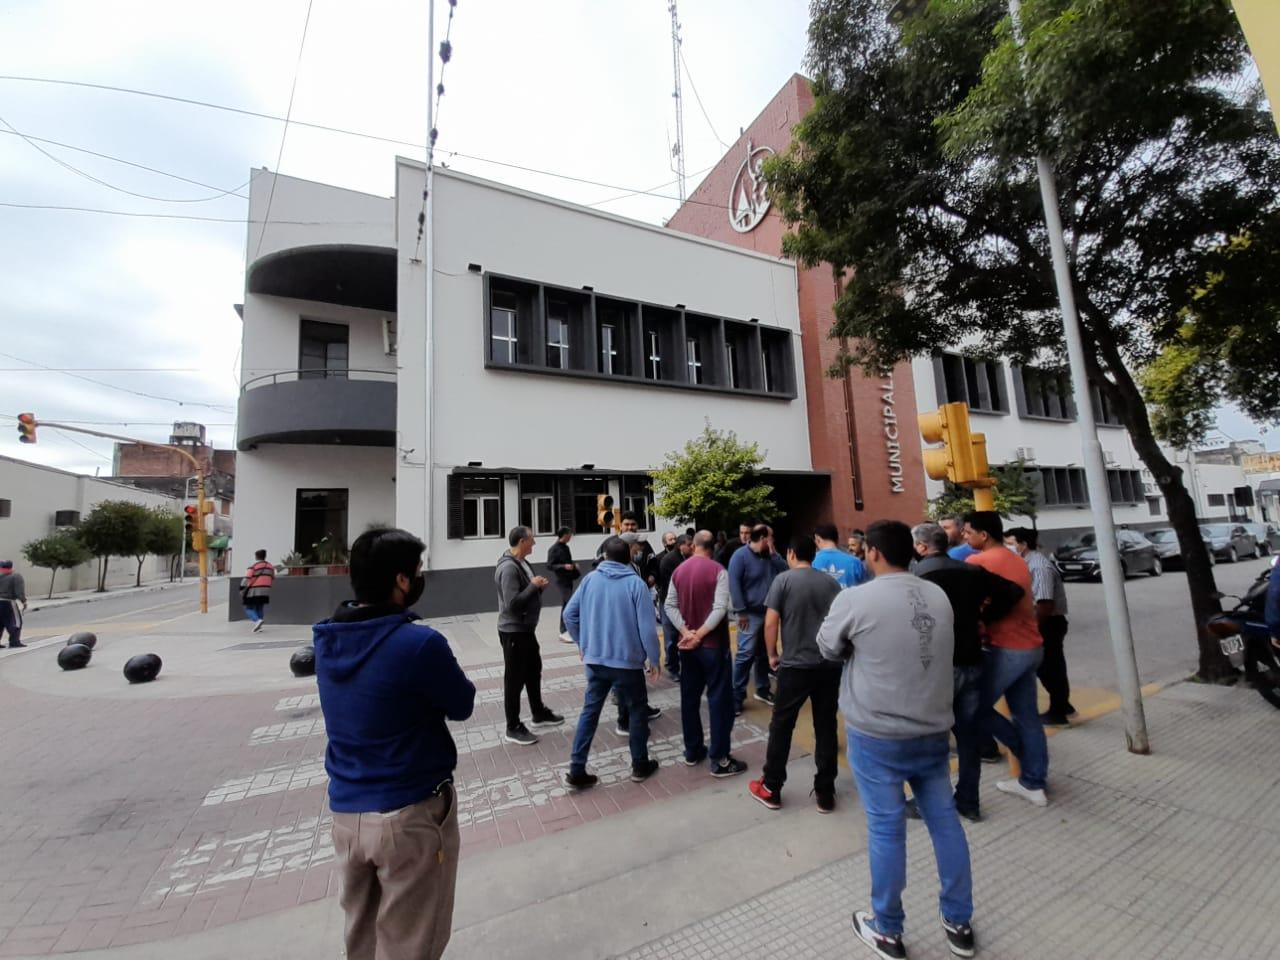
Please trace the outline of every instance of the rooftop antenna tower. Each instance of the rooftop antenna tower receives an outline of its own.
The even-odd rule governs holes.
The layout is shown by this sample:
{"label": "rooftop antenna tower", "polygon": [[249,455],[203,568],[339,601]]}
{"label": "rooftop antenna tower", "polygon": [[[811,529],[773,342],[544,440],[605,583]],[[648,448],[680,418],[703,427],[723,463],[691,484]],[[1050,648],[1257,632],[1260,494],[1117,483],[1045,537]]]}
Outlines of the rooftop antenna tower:
{"label": "rooftop antenna tower", "polygon": [[681,46],[680,25],[678,18],[676,0],[669,0],[668,7],[671,18],[671,30],[674,84],[673,97],[675,105],[676,128],[675,141],[671,151],[674,162],[671,169],[677,174],[679,198],[682,204],[686,197],[686,176],[683,128],[683,106],[681,84],[680,50]]}

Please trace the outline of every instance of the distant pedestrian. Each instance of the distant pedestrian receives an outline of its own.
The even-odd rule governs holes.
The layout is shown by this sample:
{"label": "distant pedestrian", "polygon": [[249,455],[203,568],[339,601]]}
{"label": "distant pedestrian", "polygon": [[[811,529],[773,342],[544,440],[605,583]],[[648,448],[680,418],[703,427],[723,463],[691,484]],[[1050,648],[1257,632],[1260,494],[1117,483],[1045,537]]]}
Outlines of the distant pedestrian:
{"label": "distant pedestrian", "polygon": [[859,910],[853,916],[854,933],[882,958],[906,958],[902,939],[905,917],[901,898],[906,879],[905,785],[910,785],[931,838],[941,886],[940,907],[943,930],[953,954],[974,956],[972,881],[967,840],[956,813],[950,780],[948,732],[953,722],[953,613],[943,590],[906,572],[913,552],[912,534],[904,523],[878,520],[867,529],[867,560],[875,576],[866,586],[839,592],[817,638],[824,657],[844,663],[839,705],[845,719],[849,761],[866,816],[871,880],[871,912]]}
{"label": "distant pedestrian", "polygon": [[838,533],[834,524],[827,523],[818,525],[813,536],[817,551],[812,563],[813,569],[821,571],[836,580],[841,588],[850,588],[868,580],[868,573],[863,561],[851,553],[840,549],[838,545]]}
{"label": "distant pedestrian", "polygon": [[775,554],[772,545],[772,530],[761,523],[749,531],[747,547],[734,553],[728,568],[732,615],[737,616],[738,634],[733,676],[735,715],[740,715],[744,710],[748,683],[754,673],[756,699],[770,706],[775,702],[770,687],[769,668],[763,645],[762,634],[765,612],[765,600],[776,576],[787,569],[786,562]]}
{"label": "distant pedestrian", "polygon": [[[1022,797],[1037,806],[1047,806],[1046,786],[1049,760],[1043,725],[1038,712],[1036,674],[1043,657],[1043,642],[1036,620],[1030,572],[1025,561],[1004,546],[1002,519],[994,511],[977,511],[965,516],[965,536],[974,552],[966,562],[976,564],[1020,586],[1025,594],[1009,615],[987,622],[988,646],[984,654],[982,714],[987,731],[1011,750],[1021,765],[1020,777],[997,782],[998,790]],[[1012,716],[1011,720],[996,712],[993,705],[1003,696]]]}
{"label": "distant pedestrian", "polygon": [[0,639],[7,631],[10,648],[20,648],[27,646],[21,642],[21,637],[27,601],[24,579],[21,574],[15,573],[13,562],[3,559],[0,563]]}
{"label": "distant pedestrian", "polygon": [[847,549],[849,554],[862,562],[865,562],[865,532],[861,529],[855,528],[847,539]]}
{"label": "distant pedestrian", "polygon": [[966,542],[963,518],[955,514],[948,514],[941,517],[938,522],[947,535],[949,547],[946,554],[953,559],[960,561],[964,561],[976,551]]}
{"label": "distant pedestrian", "polygon": [[677,531],[668,531],[663,533],[662,537],[663,549],[663,554],[668,554],[675,550],[678,537]]}
{"label": "distant pedestrian", "polygon": [[1016,527],[1005,531],[1005,543],[1023,558],[1029,569],[1037,623],[1043,642],[1043,659],[1036,673],[1049,696],[1048,710],[1041,714],[1041,721],[1048,726],[1067,726],[1071,715],[1077,712],[1070,702],[1070,686],[1064,648],[1064,642],[1068,629],[1066,592],[1062,576],[1055,564],[1038,549],[1038,531],[1024,527]]}
{"label": "distant pedestrian", "polygon": [[561,597],[560,631],[559,638],[562,642],[573,643],[572,637],[567,632],[563,614],[581,576],[581,572],[573,561],[569,545],[573,535],[571,528],[563,526],[556,531],[556,540],[548,550],[547,565],[555,580]]}
{"label": "distant pedestrian", "polygon": [[265,622],[265,608],[269,602],[275,574],[275,566],[267,561],[267,550],[260,549],[255,552],[255,562],[250,566],[241,582],[241,590],[242,604],[249,619],[253,624],[253,632],[261,632]]}
{"label": "distant pedestrian", "polygon": [[739,525],[737,539],[726,538],[719,546],[715,555],[714,559],[727,569],[734,554],[749,543],[753,525],[745,522]]}
{"label": "distant pedestrian", "polygon": [[422,624],[410,610],[423,592],[422,541],[405,531],[380,529],[363,533],[352,545],[349,569],[355,601],[342,604],[331,619],[314,625],[317,688],[328,741],[325,757],[334,849],[341,885],[340,902],[344,911],[346,956],[355,960],[398,957],[431,960],[441,957],[450,939],[460,845],[457,796],[452,782],[458,754],[446,721],[462,722],[472,715],[475,691],[441,634]]}
{"label": "distant pedestrian", "polygon": [[810,704],[815,738],[813,791],[819,813],[834,811],[838,748],[837,709],[841,676],[841,663],[825,659],[817,644],[817,633],[842,587],[834,578],[812,566],[816,551],[815,537],[801,535],[794,538],[785,558],[790,569],[775,578],[765,601],[764,637],[770,666],[777,672],[777,691],[769,731],[766,758],[761,778],[749,783],[749,792],[769,809],[779,809],[794,729],[800,711],[806,701]]}
{"label": "distant pedestrian", "polygon": [[542,662],[536,632],[542,604],[542,592],[549,582],[546,578],[535,574],[527,559],[532,553],[535,543],[534,535],[528,527],[516,526],[508,533],[510,548],[497,562],[494,577],[498,599],[498,631],[504,657],[504,709],[506,721],[505,741],[526,746],[537,743],[537,739],[520,719],[521,692],[527,692],[533,726],[548,726],[563,723],[564,718],[544,706],[541,689]]}
{"label": "distant pedestrian", "polygon": [[680,680],[680,665],[678,649],[680,633],[667,616],[664,609],[672,577],[678,566],[693,553],[692,537],[681,535],[676,538],[672,549],[659,559],[656,588],[664,639],[664,659],[669,678],[678,684]]}
{"label": "distant pedestrian", "polygon": [[632,549],[632,561],[644,582],[651,587],[656,584],[656,565],[655,552],[647,540],[642,535],[639,528],[640,515],[633,511],[624,511],[621,515],[621,534],[634,534],[636,538],[635,542],[640,545],[639,551]]}
{"label": "distant pedestrian", "polygon": [[[728,572],[712,558],[714,541],[710,532],[703,530],[694,535],[692,556],[680,565],[673,574],[664,608],[667,616],[680,633],[681,712],[684,746],[684,764],[693,767],[709,758],[711,776],[724,778],[745,772],[748,766],[730,755],[730,739],[734,716],[728,620],[729,595]],[[710,727],[710,744],[708,749],[701,720],[700,707],[704,690],[706,694]]]}
{"label": "distant pedestrian", "polygon": [[[979,799],[982,745],[986,736],[981,715],[983,654],[982,645],[982,620],[1004,617],[1023,596],[1022,588],[977,565],[955,560],[947,556],[948,538],[939,524],[925,523],[911,529],[918,560],[914,570],[915,575],[941,587],[951,604],[954,630],[953,689],[954,734],[957,748],[958,770],[954,799],[958,814],[973,822],[981,819]],[[908,809],[910,815],[915,808],[912,803]]]}
{"label": "distant pedestrian", "polygon": [[586,578],[565,609],[565,624],[580,649],[587,679],[583,708],[574,738],[567,784],[578,789],[594,786],[599,778],[586,772],[586,764],[601,712],[611,689],[628,708],[632,782],[646,781],[659,767],[647,754],[649,729],[646,677],[654,681],[660,674],[660,652],[652,618],[652,604],[648,589],[630,565],[631,547],[616,536],[605,540],[604,561]]}

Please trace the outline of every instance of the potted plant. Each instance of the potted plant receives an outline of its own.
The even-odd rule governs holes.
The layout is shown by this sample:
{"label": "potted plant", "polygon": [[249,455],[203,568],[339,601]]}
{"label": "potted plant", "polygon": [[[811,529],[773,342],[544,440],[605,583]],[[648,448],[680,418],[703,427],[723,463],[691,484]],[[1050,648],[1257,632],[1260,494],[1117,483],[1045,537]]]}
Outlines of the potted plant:
{"label": "potted plant", "polygon": [[342,576],[349,575],[349,556],[339,541],[326,534],[321,541],[314,545],[314,554],[317,563],[327,568],[326,573],[332,576]]}
{"label": "potted plant", "polygon": [[304,576],[308,574],[309,570],[304,557],[295,550],[286,555],[282,560],[281,565],[287,569],[288,575],[293,576]]}

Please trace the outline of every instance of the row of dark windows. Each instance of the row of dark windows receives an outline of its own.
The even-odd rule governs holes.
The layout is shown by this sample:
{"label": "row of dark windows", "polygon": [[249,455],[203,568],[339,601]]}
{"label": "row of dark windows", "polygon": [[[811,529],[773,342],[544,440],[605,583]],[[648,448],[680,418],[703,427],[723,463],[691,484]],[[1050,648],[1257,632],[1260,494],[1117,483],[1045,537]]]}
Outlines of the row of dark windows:
{"label": "row of dark windows", "polygon": [[[1038,503],[1042,506],[1087,506],[1089,502],[1085,472],[1081,467],[1028,467],[1026,471],[1034,476],[1038,489]],[[1135,505],[1143,503],[1146,498],[1144,486],[1139,471],[1123,469],[1107,469],[1110,503],[1118,505]]]}
{"label": "row of dark windows", "polygon": [[[995,359],[984,359],[951,353],[941,353],[934,356],[935,379],[939,403],[964,402],[975,412],[1006,414],[1011,410],[1003,361]],[[1078,417],[1069,375],[1065,371],[1015,364],[1012,369],[1016,409],[1021,417],[1072,422]],[[1096,422],[1106,426],[1123,426],[1122,420],[1105,395],[1095,387],[1090,387]]]}
{"label": "row of dark windows", "polygon": [[796,396],[796,375],[790,332],[759,324],[694,313],[683,308],[658,306],[489,274],[485,276],[488,311],[486,362],[492,366],[514,366],[594,377],[605,377],[668,385],[740,391],[790,398]]}
{"label": "row of dark windows", "polygon": [[[519,523],[530,528],[538,536],[552,535],[564,525],[579,533],[602,533],[597,521],[597,496],[611,493],[608,477],[597,475],[558,476],[543,474],[522,474],[518,476],[519,492],[519,518],[511,518],[506,515],[504,477],[500,475],[454,475],[448,478],[448,538],[453,539],[480,539],[505,537],[509,528]],[[641,530],[652,531],[655,525],[652,484],[646,476],[623,476],[621,480],[621,510],[635,512]]]}

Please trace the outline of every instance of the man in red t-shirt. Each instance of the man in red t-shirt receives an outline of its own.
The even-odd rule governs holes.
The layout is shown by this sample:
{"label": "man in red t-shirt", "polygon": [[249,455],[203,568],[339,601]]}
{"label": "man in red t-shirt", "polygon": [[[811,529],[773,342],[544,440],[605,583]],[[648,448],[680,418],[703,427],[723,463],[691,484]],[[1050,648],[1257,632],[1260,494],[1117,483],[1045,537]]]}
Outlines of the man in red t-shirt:
{"label": "man in red t-shirt", "polygon": [[[999,790],[1021,797],[1038,806],[1047,806],[1046,786],[1048,767],[1047,743],[1037,704],[1037,670],[1043,657],[1042,640],[1037,624],[1029,569],[1023,559],[1004,545],[1002,519],[994,511],[978,511],[966,515],[964,531],[966,541],[976,552],[966,560],[1022,587],[1024,596],[1007,616],[987,624],[988,646],[985,650],[980,711],[989,732],[1010,749],[1021,765],[1020,777],[996,783]],[[994,705],[1003,695],[1013,721],[995,712]]]}

